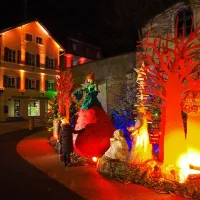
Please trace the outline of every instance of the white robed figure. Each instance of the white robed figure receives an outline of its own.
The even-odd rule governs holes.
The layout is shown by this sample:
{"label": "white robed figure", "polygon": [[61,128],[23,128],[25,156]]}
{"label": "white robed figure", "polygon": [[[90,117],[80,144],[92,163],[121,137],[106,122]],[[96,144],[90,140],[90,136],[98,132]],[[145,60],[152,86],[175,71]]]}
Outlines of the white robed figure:
{"label": "white robed figure", "polygon": [[104,156],[105,156],[111,159],[115,159],[126,162],[130,159],[130,152],[129,152],[127,143],[124,137],[124,135],[123,131],[119,130],[116,130],[113,134],[113,138],[110,139],[110,148],[105,152]]}
{"label": "white robed figure", "polygon": [[133,140],[132,148],[131,153],[131,158],[129,162],[131,164],[141,164],[148,160],[152,159],[152,146],[150,143],[148,131],[148,122],[147,120],[148,116],[145,107],[142,106],[138,108],[138,115],[136,121],[135,126],[132,132],[131,136]]}

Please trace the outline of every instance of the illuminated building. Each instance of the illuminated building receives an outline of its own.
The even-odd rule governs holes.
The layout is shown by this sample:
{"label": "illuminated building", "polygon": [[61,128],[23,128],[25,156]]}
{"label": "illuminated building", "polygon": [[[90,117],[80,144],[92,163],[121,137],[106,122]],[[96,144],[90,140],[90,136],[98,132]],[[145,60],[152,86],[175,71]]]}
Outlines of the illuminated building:
{"label": "illuminated building", "polygon": [[61,69],[70,68],[79,65],[87,63],[98,60],[102,58],[100,51],[100,48],[80,41],[75,39],[69,38],[67,39],[67,43],[65,46],[66,51],[64,52],[66,53],[61,56]]}
{"label": "illuminated building", "polygon": [[38,21],[31,21],[0,31],[0,97],[0,121],[12,120],[16,120],[20,118],[27,119],[33,115],[43,118],[48,107],[48,100],[50,100],[55,93],[54,88],[56,77],[59,74],[60,52],[64,51],[60,44],[54,39],[43,25]]}

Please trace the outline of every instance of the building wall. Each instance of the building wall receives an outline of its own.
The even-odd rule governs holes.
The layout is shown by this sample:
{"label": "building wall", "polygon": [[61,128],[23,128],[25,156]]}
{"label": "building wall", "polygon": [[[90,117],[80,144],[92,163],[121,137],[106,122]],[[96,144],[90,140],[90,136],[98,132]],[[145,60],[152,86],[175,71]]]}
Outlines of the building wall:
{"label": "building wall", "polygon": [[[75,83],[74,88],[82,87],[81,86],[81,84],[83,84],[87,75],[93,72],[95,75],[95,79],[97,84],[98,84],[100,92],[98,96],[98,97],[102,104],[105,110],[108,110],[108,107],[112,108],[115,103],[115,94],[119,94],[121,91],[121,87],[122,83],[127,83],[127,78],[126,76],[129,72],[131,68],[132,71],[134,67],[136,62],[135,57],[135,52],[130,53],[122,55],[105,59],[98,61],[85,64],[76,66],[76,67],[71,68],[71,72],[72,72]],[[135,80],[134,83],[135,85]]]}
{"label": "building wall", "polygon": [[[56,75],[58,75],[60,71],[56,68],[59,63],[59,57],[60,47],[44,28],[37,22],[33,22],[28,24],[27,24],[2,33],[0,37],[0,58],[1,62],[0,71],[0,89],[3,89],[4,93],[1,93],[0,100],[0,121],[4,121],[8,118],[8,113],[4,113],[5,107],[12,104],[9,100],[20,100],[20,116],[28,120],[28,101],[33,100],[40,100],[40,116],[44,118],[45,112],[46,104],[48,100],[52,97],[51,93],[47,88],[48,80],[55,83],[56,79]],[[5,59],[6,55],[5,48],[8,48],[16,51],[15,62],[11,62]],[[14,77],[16,81],[15,84],[15,88],[11,88],[5,87],[5,77]],[[27,86],[27,79],[32,79],[38,81],[39,85],[35,90],[30,90]],[[31,66],[26,63],[26,52],[35,55],[35,65]],[[46,61],[46,57],[50,58],[54,61],[54,65],[53,69],[47,68]],[[26,33],[31,34],[32,36],[32,42],[26,41]],[[36,59],[36,55],[40,55],[40,64],[41,65],[37,66]],[[36,44],[36,37],[42,38],[42,44]],[[9,111],[7,112],[11,113],[14,111]]]}
{"label": "building wall", "polygon": [[87,58],[93,60],[98,60],[102,58],[101,52],[99,47],[94,46],[80,41],[72,38],[68,38],[67,49],[67,53],[68,53],[79,56]]}
{"label": "building wall", "polygon": [[184,1],[177,3],[167,9],[163,12],[155,16],[154,18],[150,19],[142,29],[142,39],[145,38],[149,30],[150,30],[150,36],[153,38],[155,38],[159,36],[165,36],[166,33],[169,33],[174,34],[175,32],[176,17],[179,11],[184,8],[189,8],[191,9],[193,13],[194,23],[194,28],[198,27],[200,24],[200,1],[198,0],[189,0],[187,5],[185,1]]}

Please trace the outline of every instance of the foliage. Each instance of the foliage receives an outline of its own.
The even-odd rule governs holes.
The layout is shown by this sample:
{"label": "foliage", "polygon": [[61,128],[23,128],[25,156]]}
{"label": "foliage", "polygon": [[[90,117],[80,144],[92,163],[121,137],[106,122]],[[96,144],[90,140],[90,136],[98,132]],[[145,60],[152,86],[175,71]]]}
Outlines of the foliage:
{"label": "foliage", "polygon": [[134,106],[137,100],[136,96],[137,92],[137,88],[135,86],[131,85],[123,84],[121,87],[121,94],[115,95],[115,103],[116,101],[114,108],[110,109],[111,114],[112,116],[112,120],[116,129],[120,129],[123,130],[126,139],[130,147],[131,142],[129,140],[128,142],[130,133],[127,129],[127,127],[133,126],[135,122],[135,120],[134,122],[136,116],[135,111],[134,113],[135,108]]}
{"label": "foliage", "polygon": [[46,121],[45,119],[46,123],[46,126],[47,128],[52,130],[53,128],[53,120],[57,118],[58,118],[59,113],[58,112],[58,107],[57,98],[55,98],[54,101],[50,102],[49,103],[50,108],[49,108],[47,113],[46,116]]}
{"label": "foliage", "polygon": [[76,122],[78,116],[77,115],[79,108],[79,107],[75,101],[72,101],[71,104],[69,111],[70,117],[70,121],[72,126],[75,126]]}
{"label": "foliage", "polygon": [[173,177],[175,177],[178,171],[176,168],[169,166],[164,166],[162,163],[151,160],[143,164],[137,165],[131,165],[127,163],[116,160],[111,159],[104,157],[99,159],[97,167],[98,172],[107,177],[112,177],[125,184],[134,183],[140,184],[153,189],[159,193],[172,193],[183,196],[187,198],[195,199],[200,200],[200,186],[199,175],[191,175],[184,184],[179,183],[175,180],[168,180],[167,175],[162,173],[162,168],[168,168],[171,170],[167,173]]}
{"label": "foliage", "polygon": [[61,71],[59,77],[57,77],[56,87],[57,93],[57,99],[59,106],[59,112],[63,114],[64,114],[64,107],[67,103],[70,107],[71,99],[72,101],[71,94],[71,90],[74,84],[74,82],[72,78],[72,74],[69,70],[65,71],[66,72]]}

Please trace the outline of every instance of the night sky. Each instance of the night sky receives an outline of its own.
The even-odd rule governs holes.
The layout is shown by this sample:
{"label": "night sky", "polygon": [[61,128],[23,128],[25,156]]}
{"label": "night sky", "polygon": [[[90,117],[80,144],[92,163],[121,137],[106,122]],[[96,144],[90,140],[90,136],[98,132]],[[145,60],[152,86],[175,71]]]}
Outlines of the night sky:
{"label": "night sky", "polygon": [[24,2],[27,1],[27,9],[26,20],[32,20],[37,19],[41,21],[58,41],[64,46],[68,36],[75,37],[84,41],[100,47],[104,57],[112,56],[128,52],[135,50],[136,42],[138,39],[138,31],[146,21],[172,4],[179,0],[83,0],[38,0],[7,0],[2,2],[1,1],[0,24],[0,29],[7,28],[25,21],[24,12]]}

